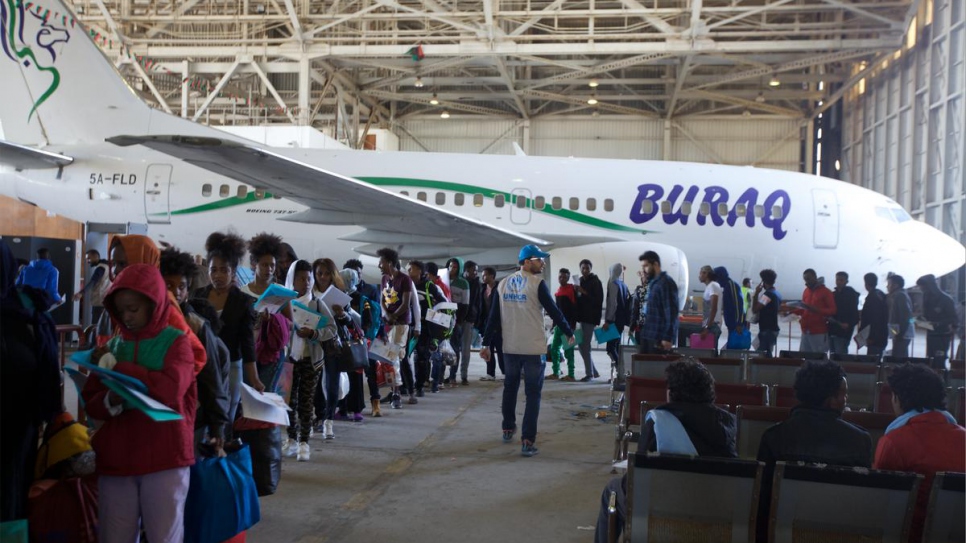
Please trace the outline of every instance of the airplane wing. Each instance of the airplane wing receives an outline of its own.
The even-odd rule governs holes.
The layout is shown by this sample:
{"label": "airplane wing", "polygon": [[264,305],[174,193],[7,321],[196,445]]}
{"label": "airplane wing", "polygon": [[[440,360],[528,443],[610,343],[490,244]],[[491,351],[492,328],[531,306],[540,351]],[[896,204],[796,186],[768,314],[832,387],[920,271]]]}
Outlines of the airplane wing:
{"label": "airplane wing", "polygon": [[287,221],[331,225],[359,225],[366,230],[345,238],[365,243],[406,244],[408,254],[414,254],[420,248],[447,246],[487,249],[512,247],[528,244],[549,245],[548,241],[507,230],[426,204],[349,177],[341,175],[274,153],[269,150],[219,138],[172,136],[117,136],[106,140],[119,146],[142,145],[196,166],[307,206],[308,210],[286,217]]}
{"label": "airplane wing", "polygon": [[17,144],[0,139],[0,164],[5,164],[18,170],[49,169],[62,167],[73,163],[73,158]]}

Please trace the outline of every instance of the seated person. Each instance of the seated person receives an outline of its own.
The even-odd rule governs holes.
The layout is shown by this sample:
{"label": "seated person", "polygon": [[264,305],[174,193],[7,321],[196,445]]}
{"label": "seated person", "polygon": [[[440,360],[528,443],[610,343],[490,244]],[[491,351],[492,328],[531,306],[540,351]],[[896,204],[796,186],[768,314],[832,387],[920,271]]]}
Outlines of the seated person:
{"label": "seated person", "polygon": [[966,472],[966,432],[945,409],[945,388],[941,377],[925,365],[907,363],[894,370],[888,381],[893,393],[892,398],[893,409],[898,416],[887,428],[884,436],[878,441],[873,467],[878,469],[913,472],[922,474],[926,477],[920,485],[908,541],[920,541],[933,477],[937,471]]}
{"label": "seated person", "polygon": [[[704,365],[691,359],[670,364],[666,369],[668,403],[649,411],[642,428],[638,451],[737,458],[735,416],[713,405],[715,399],[714,378]],[[607,512],[611,492],[616,492],[617,536],[622,531],[625,519],[626,473],[622,478],[614,478],[604,489],[595,535],[595,543],[607,542],[608,523]]]}
{"label": "seated person", "polygon": [[788,419],[771,427],[762,436],[756,459],[765,463],[759,504],[758,523],[758,541],[763,541],[767,531],[772,480],[775,461],[820,463],[836,465],[870,467],[873,441],[867,431],[840,418],[846,405],[848,390],[846,374],[838,363],[827,361],[806,361],[796,373],[794,386],[795,394],[799,404],[791,410]]}

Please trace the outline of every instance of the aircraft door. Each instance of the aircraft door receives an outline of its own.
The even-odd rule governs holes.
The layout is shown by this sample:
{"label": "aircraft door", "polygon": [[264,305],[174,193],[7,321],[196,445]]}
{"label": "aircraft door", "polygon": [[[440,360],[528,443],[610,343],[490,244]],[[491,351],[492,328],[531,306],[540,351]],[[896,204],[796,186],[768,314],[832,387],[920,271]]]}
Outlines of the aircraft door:
{"label": "aircraft door", "polygon": [[532,201],[531,196],[531,192],[527,189],[518,188],[511,191],[511,198],[509,203],[511,206],[510,216],[512,224],[519,224],[521,225],[530,223],[531,213],[530,205]]}
{"label": "aircraft door", "polygon": [[170,224],[170,206],[169,195],[172,166],[168,164],[150,164],[147,169],[144,187],[145,209],[146,221],[150,224]]}
{"label": "aircraft door", "polygon": [[814,215],[814,247],[819,248],[836,248],[839,236],[839,212],[836,194],[832,190],[820,189],[812,190],[813,197]]}

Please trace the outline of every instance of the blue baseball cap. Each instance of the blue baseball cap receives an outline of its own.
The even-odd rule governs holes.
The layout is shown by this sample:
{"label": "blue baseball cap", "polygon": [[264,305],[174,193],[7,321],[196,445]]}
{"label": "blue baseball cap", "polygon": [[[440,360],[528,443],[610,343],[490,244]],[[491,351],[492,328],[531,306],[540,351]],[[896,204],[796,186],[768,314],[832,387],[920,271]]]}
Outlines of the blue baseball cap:
{"label": "blue baseball cap", "polygon": [[546,258],[550,256],[550,254],[541,250],[534,244],[524,246],[520,251],[519,254],[518,262],[521,262],[531,258]]}

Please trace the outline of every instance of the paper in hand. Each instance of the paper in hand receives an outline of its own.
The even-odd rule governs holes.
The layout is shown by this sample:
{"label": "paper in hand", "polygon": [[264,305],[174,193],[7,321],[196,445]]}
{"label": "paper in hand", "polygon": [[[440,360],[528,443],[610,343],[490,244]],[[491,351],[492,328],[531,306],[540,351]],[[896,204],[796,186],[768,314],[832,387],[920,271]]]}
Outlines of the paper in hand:
{"label": "paper in hand", "polygon": [[324,315],[297,301],[292,301],[292,313],[293,323],[296,330],[303,328],[308,328],[314,330],[320,329],[326,326],[329,319]]}
{"label": "paper in hand", "polygon": [[335,285],[331,285],[320,297],[320,300],[327,306],[330,308],[337,306],[343,307],[349,305],[351,301],[351,297],[347,294],[335,287]]}
{"label": "paper in hand", "polygon": [[282,287],[276,284],[271,284],[253,305],[256,312],[260,312],[266,310],[273,314],[278,312],[286,303],[298,297],[298,294],[293,290]]}
{"label": "paper in hand", "polygon": [[281,425],[288,425],[290,421],[288,414],[289,407],[282,397],[274,393],[260,393],[242,382],[241,397],[242,408],[245,418]]}

